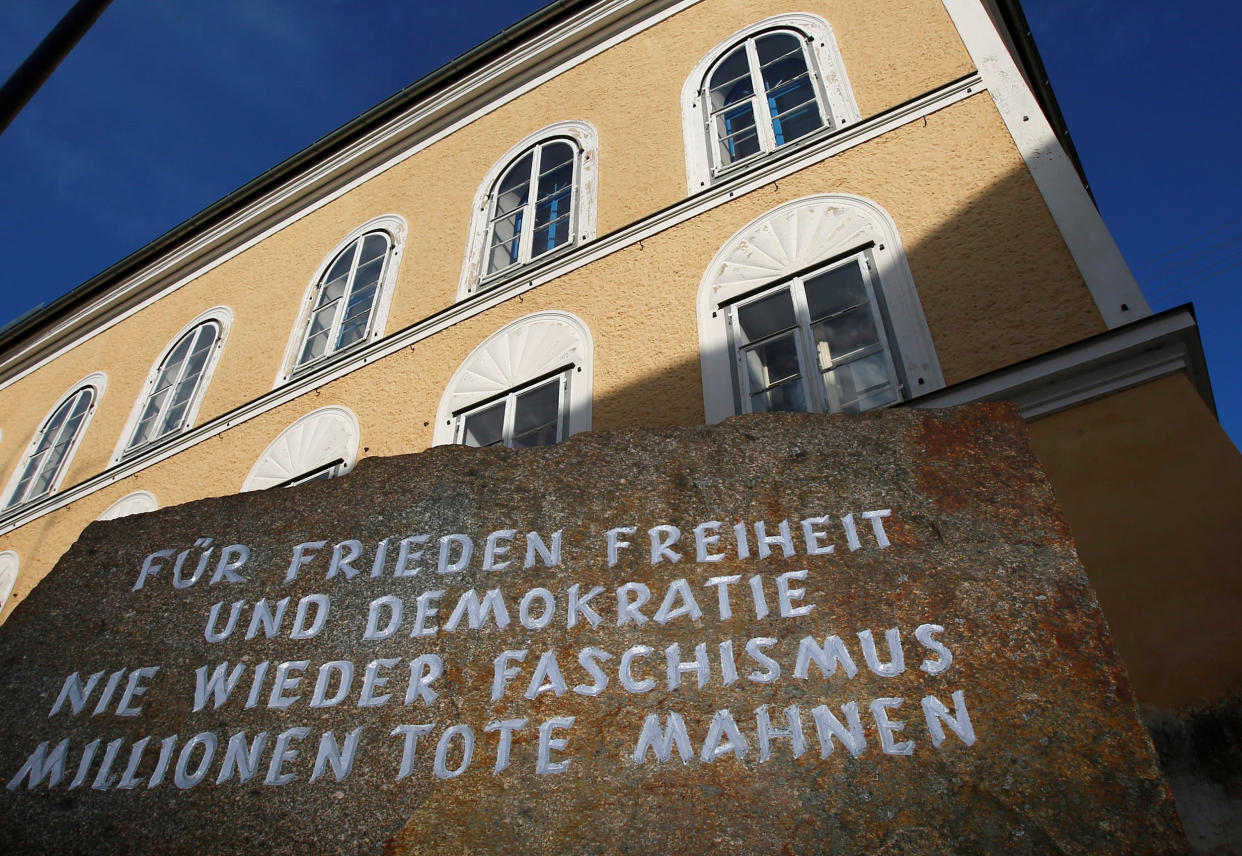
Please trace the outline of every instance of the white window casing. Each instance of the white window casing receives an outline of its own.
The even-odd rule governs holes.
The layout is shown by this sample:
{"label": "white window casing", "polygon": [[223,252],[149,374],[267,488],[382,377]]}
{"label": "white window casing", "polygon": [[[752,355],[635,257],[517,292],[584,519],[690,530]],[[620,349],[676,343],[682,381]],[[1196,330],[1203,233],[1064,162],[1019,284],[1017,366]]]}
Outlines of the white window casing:
{"label": "white window casing", "polygon": [[588,328],[577,316],[562,311],[544,311],[520,318],[495,332],[471,352],[451,378],[438,406],[432,444],[439,445],[460,442],[465,419],[491,403],[504,404],[504,429],[507,439],[514,437],[512,400],[525,393],[534,392],[548,384],[557,383],[557,441],[590,429],[593,375],[593,343]]}
{"label": "white window casing", "polygon": [[[716,46],[696,64],[684,82],[681,93],[681,106],[688,192],[693,194],[711,185],[714,177],[769,154],[786,145],[774,137],[773,113],[769,108],[769,99],[763,97],[756,40],[769,33],[783,33],[798,36],[803,44],[810,87],[821,115],[822,124],[815,132],[799,135],[796,139],[812,139],[859,121],[861,117],[831,28],[824,18],[808,13],[786,13],[759,21],[733,34]],[[708,97],[709,81],[721,61],[740,49],[745,53],[748,72],[756,84],[754,96],[746,100],[752,102],[759,150],[727,163],[716,156],[718,131]]]}
{"label": "white window casing", "polygon": [[2,612],[12,592],[16,582],[20,565],[18,554],[11,550],[0,551],[0,612]]}
{"label": "white window casing", "polygon": [[[579,245],[595,238],[598,177],[598,135],[593,126],[583,121],[571,120],[552,124],[529,135],[515,145],[496,162],[484,178],[474,197],[465,257],[457,297],[459,301],[510,277],[531,262],[567,247]],[[501,182],[531,154],[537,163],[548,149],[558,142],[568,144],[575,152],[570,193],[566,241],[541,252],[535,244],[535,235],[539,222],[536,210],[539,196],[537,174],[541,171],[536,164],[522,204],[507,211],[503,207]],[[514,252],[513,261],[501,269],[489,271],[488,258],[493,245],[511,236]],[[521,227],[516,236],[496,235],[496,226],[510,219],[520,219]]]}
{"label": "white window casing", "polygon": [[146,490],[137,490],[122,497],[110,505],[97,519],[102,520],[111,520],[156,510],[159,506],[154,494]]}
{"label": "white window casing", "polygon": [[[1,507],[6,510],[54,493],[60,488],[69,465],[86,431],[106,387],[107,379],[105,374],[96,371],[73,385],[55,404],[42,421],[6,488]],[[63,407],[66,411],[61,419],[56,419]],[[77,407],[79,401],[84,402],[84,407]],[[43,444],[46,435],[48,442]]]}
{"label": "white window casing", "polygon": [[[379,339],[384,332],[408,229],[405,219],[398,214],[386,214],[368,221],[345,236],[321,262],[307,288],[275,384],[279,386],[297,374],[331,361],[333,355]],[[358,315],[351,315],[353,298],[374,287],[364,321],[355,324]],[[388,242],[382,258],[369,259],[366,254],[374,241],[381,237]],[[308,356],[308,342],[313,338],[322,339],[321,348]],[[364,275],[375,266],[381,267],[378,274]],[[353,337],[351,341],[341,342],[342,336]]]}
{"label": "white window casing", "polygon": [[294,483],[306,477],[319,475],[330,470],[330,475],[340,475],[349,472],[356,462],[360,441],[360,430],[356,415],[344,406],[330,405],[304,415],[279,434],[262,453],[241,487],[242,492],[258,490]]}
{"label": "white window casing", "polygon": [[[203,312],[183,327],[172,339],[152,366],[142,390],[127,421],[111,460],[113,464],[162,439],[179,433],[193,426],[217,365],[231,327],[233,316],[228,306],[217,306]],[[184,362],[179,374],[194,384],[191,394],[179,418],[167,428],[136,442],[141,420],[153,395],[158,394],[157,386],[168,373],[164,372],[170,357],[190,336],[199,334],[206,329],[205,325],[212,325],[216,332],[214,340],[194,378],[188,376]],[[165,422],[175,389],[169,387],[167,396],[158,408],[157,420]]]}
{"label": "white window casing", "polygon": [[[739,378],[737,346],[730,339],[729,325],[735,306],[764,293],[764,288],[811,278],[844,259],[866,266],[866,278],[879,306],[884,307],[887,326],[877,325],[895,364],[897,378],[907,388],[902,398],[910,398],[944,387],[944,381],[916,288],[895,226],[887,213],[873,202],[850,194],[825,194],[794,200],[767,212],[738,231],[716,254],[699,285],[697,312],[706,421],[714,424],[740,411],[737,390],[744,381]],[[814,364],[806,350],[811,346],[799,340],[804,365]]]}

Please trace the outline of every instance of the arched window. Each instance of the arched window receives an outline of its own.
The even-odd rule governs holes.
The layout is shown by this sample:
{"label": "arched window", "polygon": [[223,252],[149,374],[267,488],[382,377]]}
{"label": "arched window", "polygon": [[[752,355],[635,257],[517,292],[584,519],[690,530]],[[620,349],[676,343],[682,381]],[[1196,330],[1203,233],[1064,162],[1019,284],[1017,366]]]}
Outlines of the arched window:
{"label": "arched window", "polygon": [[816,79],[811,70],[804,37],[790,30],[775,30],[747,39],[725,55],[709,74],[703,92],[715,169],[719,170],[762,152],[768,152],[818,129],[832,124],[832,119],[817,91]]}
{"label": "arched window", "polygon": [[943,387],[944,381],[917,294],[895,227],[886,213],[868,199],[842,194],[807,197],[782,205],[745,226],[716,254],[700,286],[698,312],[706,420],[712,424],[736,413],[782,410],[826,412],[858,412],[894,403]]}
{"label": "arched window", "polygon": [[502,280],[507,272],[594,237],[598,141],[594,129],[585,122],[565,121],[545,128],[521,141],[502,158],[487,175],[476,196],[466,258],[459,290],[459,299]]}
{"label": "arched window", "polygon": [[458,443],[474,446],[502,445],[520,447],[554,444],[591,427],[592,343],[585,324],[575,316],[562,312],[539,312],[513,322],[490,336],[467,357],[450,381],[439,407],[433,440],[435,444]]}
{"label": "arched window", "polygon": [[714,177],[820,131],[830,131],[860,119],[830,26],[820,17],[803,13],[790,13],[769,18],[732,35],[701,60],[683,85],[682,104],[689,188],[692,193],[709,184]]}
{"label": "arched window", "polygon": [[344,474],[350,471],[357,459],[360,431],[356,415],[344,406],[330,405],[315,410],[301,417],[278,435],[263,452],[243,483],[242,492],[289,486]]}
{"label": "arched window", "polygon": [[386,215],[368,222],[345,238],[321,264],[309,289],[294,337],[287,352],[278,383],[297,373],[318,365],[335,353],[377,338],[382,334],[392,296],[392,290],[406,229],[404,220],[396,215]]}
{"label": "arched window", "polygon": [[38,499],[51,493],[59,487],[68,463],[79,443],[95,407],[99,393],[103,387],[103,375],[95,374],[87,378],[57,403],[38,431],[12,481],[5,507],[10,508]]}
{"label": "arched window", "polygon": [[197,319],[179,337],[163,356],[149,378],[137,411],[131,418],[132,428],[120,456],[129,455],[162,438],[179,432],[191,426],[201,403],[209,379],[223,344],[225,326],[231,315],[226,308],[216,308]]}
{"label": "arched window", "polygon": [[578,151],[569,140],[557,139],[538,144],[524,154],[503,173],[491,196],[483,272],[485,279],[517,264],[524,263],[573,242],[574,177],[577,169]]}

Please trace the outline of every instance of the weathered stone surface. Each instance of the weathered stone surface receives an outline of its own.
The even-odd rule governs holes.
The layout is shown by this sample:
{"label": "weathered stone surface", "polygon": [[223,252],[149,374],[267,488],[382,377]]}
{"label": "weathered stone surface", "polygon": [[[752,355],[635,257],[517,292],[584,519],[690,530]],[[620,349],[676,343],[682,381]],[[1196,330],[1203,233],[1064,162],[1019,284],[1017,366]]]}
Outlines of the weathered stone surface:
{"label": "weathered stone surface", "polygon": [[[557,447],[522,451],[439,448],[420,455],[362,462],[348,478],[200,502],[92,526],[0,631],[0,851],[20,853],[389,853],[468,852],[629,853],[1168,853],[1185,849],[1173,807],[1067,528],[1012,408],[993,404],[947,412],[892,411],[856,417],[785,415],[736,419],[715,428],[584,435]],[[227,662],[238,683],[222,705],[210,698],[195,712],[196,669]],[[502,630],[489,610],[475,623],[454,612],[467,592],[499,591],[509,622]],[[331,601],[320,632],[290,639],[300,600],[318,594]],[[475,551],[463,571],[438,572],[438,538],[467,535]],[[436,654],[445,666],[427,694],[408,693],[412,660]],[[276,636],[250,625],[254,602],[289,600]],[[250,547],[238,581],[211,582],[224,546]],[[352,771],[343,780],[323,755],[360,727]],[[246,782],[226,750],[237,733],[258,749],[254,775]],[[431,536],[408,576],[395,576],[403,537]],[[67,738],[64,769],[29,770],[28,759],[45,740],[48,754]],[[188,548],[181,581],[192,576],[207,537],[213,552],[198,583],[174,586],[175,556]],[[56,700],[73,674],[104,673],[83,700]],[[362,548],[348,569],[332,573],[334,546],[354,538]],[[628,622],[618,602],[645,588],[651,597]],[[645,725],[674,729],[635,759]],[[507,766],[497,762],[506,720],[517,720]],[[552,553],[561,532],[559,562],[526,550],[529,531]],[[235,631],[219,642],[204,637],[224,630],[232,603],[242,602]],[[401,776],[407,734],[420,733],[408,775]],[[133,669],[159,667],[135,681],[146,693],[124,698]],[[623,539],[610,566],[608,531],[633,526]],[[300,683],[272,692],[281,662]],[[344,697],[332,703],[347,661],[354,673]],[[323,541],[324,545],[296,564],[295,545]],[[144,575],[144,560],[160,549],[172,551]],[[415,636],[419,597],[427,608],[423,636]],[[296,755],[275,762],[280,734]],[[396,632],[366,640],[384,634],[393,611],[404,605]],[[484,570],[489,532],[500,547]],[[598,586],[591,609],[569,611]],[[85,747],[98,740],[92,762],[80,766]],[[108,677],[125,668],[106,701]]]}

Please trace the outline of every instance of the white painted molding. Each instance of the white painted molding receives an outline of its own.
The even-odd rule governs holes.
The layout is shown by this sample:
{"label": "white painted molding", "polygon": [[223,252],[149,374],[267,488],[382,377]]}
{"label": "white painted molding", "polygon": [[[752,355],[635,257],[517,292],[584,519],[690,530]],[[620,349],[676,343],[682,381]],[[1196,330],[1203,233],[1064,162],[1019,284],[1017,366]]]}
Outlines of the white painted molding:
{"label": "white painted molding", "polygon": [[849,194],[824,194],[790,201],[760,216],[733,235],[716,254],[700,282],[697,311],[706,422],[712,424],[734,415],[733,368],[725,312],[719,311],[722,303],[766,284],[780,281],[821,262],[872,246],[870,253],[876,267],[878,286],[888,310],[888,318],[911,395],[944,387],[944,381],[913,279],[895,224],[885,210],[868,199]]}
{"label": "white painted molding", "polygon": [[87,430],[107,386],[107,375],[102,372],[93,372],[68,388],[47,412],[41,421],[18,465],[12,473],[0,503],[0,508],[7,508],[17,486],[21,474],[38,443],[47,422],[65,402],[85,387],[91,387],[93,391],[91,403],[71,443],[64,456],[52,481],[50,489],[43,497],[57,493],[72,462],[74,456]]}
{"label": "white painted molding", "polygon": [[1067,245],[1108,328],[1113,328],[1151,315],[1150,307],[1067,155],[980,0],[942,0]]}
{"label": "white painted molding", "polygon": [[692,195],[713,184],[710,149],[712,144],[706,124],[707,116],[700,97],[708,74],[717,61],[740,43],[763,32],[782,29],[798,31],[808,37],[812,64],[811,70],[817,94],[826,104],[833,120],[833,127],[789,144],[794,147],[803,145],[816,137],[858,122],[861,117],[832,29],[826,20],[815,14],[795,12],[770,17],[739,30],[717,45],[696,64],[683,83],[680,100],[688,191]]}
{"label": "white painted molding", "polygon": [[308,325],[321,282],[329,267],[352,242],[365,235],[374,232],[384,232],[389,236],[391,244],[368,323],[367,334],[360,342],[348,346],[347,351],[377,340],[383,336],[386,326],[408,230],[407,222],[401,215],[391,213],[372,218],[349,233],[325,256],[311,278],[299,305],[299,313],[289,338],[284,356],[273,386],[279,386],[292,378],[298,355],[304,343]]}
{"label": "white painted molding", "polygon": [[[577,151],[573,176],[572,221],[573,240],[569,246],[580,245],[596,238],[599,145],[597,131],[591,124],[580,120],[566,120],[549,125],[527,136],[508,150],[489,170],[474,196],[465,257],[460,278],[457,298],[460,302],[479,289],[483,271],[483,263],[492,191],[504,171],[526,152],[538,144],[560,138],[571,140]],[[490,282],[488,286],[521,274],[529,263],[512,266]]]}
{"label": "white painted molding", "polygon": [[182,328],[172,339],[154,363],[130,414],[111,458],[111,463],[115,464],[121,461],[141,417],[142,412],[158,378],[160,371],[169,354],[183,338],[202,324],[213,321],[219,325],[219,335],[204,367],[201,379],[188,408],[184,421],[184,427],[152,442],[158,442],[193,426],[199,410],[214,373],[233,321],[233,313],[229,307],[221,305],[202,312]]}
{"label": "white painted molding", "polygon": [[262,453],[241,487],[242,492],[270,488],[338,460],[344,461],[341,474],[350,471],[356,462],[360,435],[359,423],[354,413],[345,407],[332,405],[320,408],[301,417],[281,433]]}
{"label": "white painted molding", "polygon": [[1009,367],[952,386],[914,400],[911,405],[920,408],[953,406],[982,401],[1014,400],[1018,404],[1024,419],[1033,420],[1184,370],[1207,405],[1214,410],[1213,397],[1194,317],[1186,308],[1175,308]]}
{"label": "white painted molding", "polygon": [[525,276],[506,281],[356,351],[342,353],[328,363],[291,379],[288,383],[168,442],[141,452],[63,492],[0,513],[0,536],[93,492],[135,474],[249,420],[259,416],[453,326],[618,251],[637,244],[741,196],[778,181],[820,161],[881,136],[969,98],[981,90],[981,80],[976,76],[968,76],[784,156],[722,180],[710,189],[587,244],[571,248],[569,252],[529,266]]}
{"label": "white painted molding", "polygon": [[111,505],[99,516],[98,520],[111,520],[156,510],[159,506],[154,494],[146,490],[139,490],[130,493],[120,498]]}
{"label": "white painted molding", "polygon": [[11,594],[17,579],[20,564],[18,554],[11,550],[0,551],[0,612],[2,612]]}
{"label": "white painted molding", "polygon": [[555,370],[573,365],[575,369],[569,383],[566,437],[590,430],[593,377],[593,342],[588,328],[581,319],[569,312],[547,311],[532,314],[512,322],[494,333],[471,352],[451,378],[438,407],[433,435],[433,445],[454,443],[454,415],[480,401],[515,388]]}

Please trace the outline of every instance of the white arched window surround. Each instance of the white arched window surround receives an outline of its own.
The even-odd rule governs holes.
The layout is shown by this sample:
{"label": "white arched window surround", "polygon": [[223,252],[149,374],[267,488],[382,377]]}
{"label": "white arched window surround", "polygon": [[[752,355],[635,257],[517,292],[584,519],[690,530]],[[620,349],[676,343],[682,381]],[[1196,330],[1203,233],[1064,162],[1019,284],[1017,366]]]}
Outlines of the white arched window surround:
{"label": "white arched window surround", "polygon": [[152,492],[145,490],[137,490],[125,495],[110,505],[97,519],[102,520],[112,520],[136,514],[145,513],[158,509],[158,501]]}
{"label": "white arched window surround", "polygon": [[438,407],[433,435],[433,445],[456,443],[460,416],[475,407],[527,387],[534,382],[566,373],[568,387],[561,402],[562,438],[590,430],[593,380],[593,341],[585,323],[575,315],[561,311],[544,311],[523,317],[496,331],[471,352],[451,378]]}
{"label": "white arched window surround", "polygon": [[[470,295],[503,280],[509,275],[524,268],[530,259],[522,261],[490,277],[485,276],[485,262],[494,191],[503,174],[525,154],[538,145],[560,139],[568,140],[577,150],[572,196],[573,213],[568,247],[576,246],[593,239],[596,234],[598,171],[598,134],[593,126],[584,121],[568,120],[549,125],[525,137],[495,162],[480,185],[474,197],[465,258],[459,283],[458,300],[464,300]],[[538,257],[543,258],[560,249]]]}
{"label": "white arched window surround", "polygon": [[[56,402],[42,420],[18,466],[13,473],[3,495],[3,502],[0,507],[5,510],[56,492],[62,483],[70,463],[87,430],[90,421],[99,404],[107,384],[106,374],[95,371],[70,387]],[[62,407],[84,390],[89,390],[90,401],[72,436],[59,455],[59,459],[49,465],[53,470],[45,488],[35,493],[30,482],[23,488],[21,497],[16,495],[23,474],[32,458],[39,450],[39,445],[49,427],[50,422]],[[38,472],[44,472],[44,466]]]}
{"label": "white arched window surround", "polygon": [[[713,182],[712,132],[708,125],[707,109],[702,94],[710,73],[721,59],[739,45],[768,31],[781,30],[801,34],[806,40],[816,92],[831,116],[830,123],[818,132],[791,142],[795,145],[802,140],[813,139],[825,132],[858,122],[861,118],[832,29],[826,20],[814,14],[797,12],[777,15],[752,24],[735,33],[708,52],[693,68],[683,84],[681,95],[681,108],[688,191],[695,194]],[[727,173],[732,167],[727,166],[718,172]]]}
{"label": "white arched window surround", "polygon": [[18,554],[11,550],[0,551],[0,612],[2,612],[11,594],[16,582],[20,565]]}
{"label": "white arched window surround", "polygon": [[824,194],[793,200],[768,212],[743,227],[716,253],[701,282],[696,300],[706,421],[713,424],[739,412],[735,398],[736,354],[729,338],[727,307],[741,297],[760,292],[766,284],[775,285],[803,273],[852,255],[865,256],[875,267],[874,281],[885,308],[899,369],[907,384],[906,399],[944,387],[944,381],[916,288],[894,222],[884,209],[867,199],[849,194]]}
{"label": "white arched window surround", "polygon": [[[234,317],[228,306],[216,306],[201,313],[183,327],[170,341],[153,365],[140,394],[126,423],[119,442],[112,457],[112,463],[117,463],[127,456],[134,454],[166,437],[172,436],[193,426],[217,365]],[[143,413],[171,353],[189,335],[205,324],[214,324],[218,330],[215,342],[208,355],[186,409],[177,426],[132,448],[130,446]]]}
{"label": "white arched window surround", "polygon": [[[275,384],[279,386],[294,375],[331,360],[332,356],[376,340],[383,335],[392,300],[394,288],[408,229],[405,219],[397,214],[387,214],[371,219],[346,235],[324,258],[309,281]],[[364,236],[376,232],[385,233],[391,243],[369,316],[365,335],[358,341],[339,349],[329,348],[324,355],[301,365],[298,360],[307,338],[308,330],[322,284],[330,267],[351,244]]]}
{"label": "white arched window surround", "polygon": [[330,405],[305,414],[280,433],[263,452],[243,483],[242,492],[259,490],[297,483],[314,478],[343,475],[351,470],[356,462],[360,441],[359,423],[355,414],[344,406]]}

